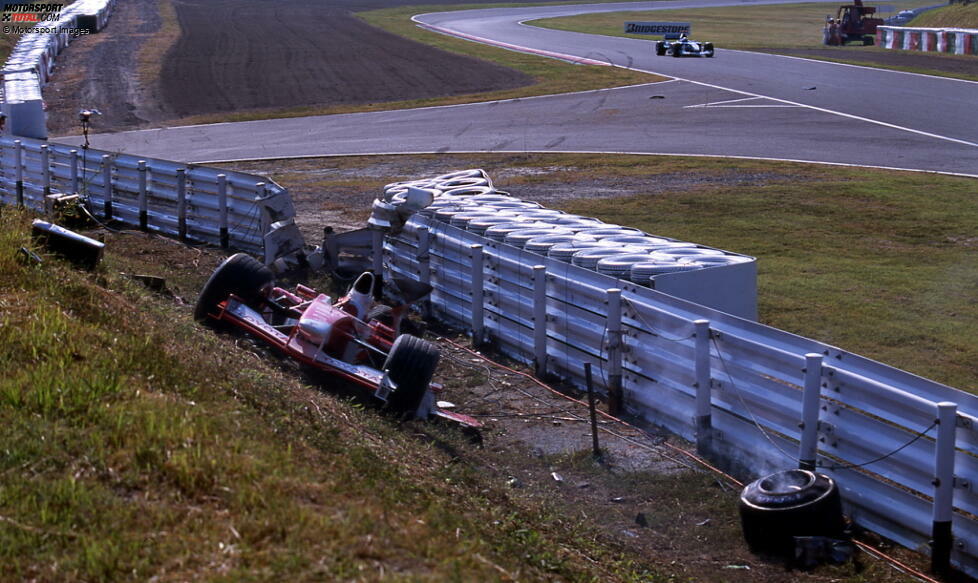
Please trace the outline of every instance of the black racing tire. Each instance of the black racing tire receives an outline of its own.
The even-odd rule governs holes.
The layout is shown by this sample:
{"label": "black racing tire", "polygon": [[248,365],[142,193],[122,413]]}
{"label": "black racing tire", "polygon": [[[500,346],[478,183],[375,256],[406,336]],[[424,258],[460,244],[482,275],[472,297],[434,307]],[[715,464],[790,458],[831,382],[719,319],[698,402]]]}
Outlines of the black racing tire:
{"label": "black racing tire", "polygon": [[250,256],[243,253],[238,253],[228,258],[217,267],[203,287],[194,309],[193,316],[198,322],[206,322],[208,314],[216,313],[218,304],[226,299],[231,293],[241,297],[247,304],[252,305],[260,303],[263,297],[263,289],[273,282],[273,274],[268,268]]}
{"label": "black racing tire", "polygon": [[805,470],[794,469],[776,473],[757,480],[746,486],[740,497],[739,506],[742,527],[747,544],[752,552],[790,558],[794,555],[794,536],[822,536],[834,538],[844,538],[845,524],[838,487],[830,477]]}
{"label": "black racing tire", "polygon": [[666,52],[665,47],[665,43],[662,41],[657,41],[655,45],[655,54],[658,56],[664,56]]}
{"label": "black racing tire", "polygon": [[383,368],[397,387],[388,397],[387,408],[402,414],[412,414],[417,410],[428,388],[440,358],[440,352],[436,346],[420,338],[403,333],[395,341],[389,353]]}
{"label": "black racing tire", "polygon": [[671,54],[672,56],[677,58],[681,57],[681,52],[680,48],[676,45],[674,44],[672,48],[672,52]]}
{"label": "black racing tire", "polygon": [[383,304],[379,304],[372,307],[368,312],[367,317],[363,319],[367,322],[374,320],[376,320],[388,326],[392,323],[392,307]]}
{"label": "black racing tire", "polygon": [[704,43],[703,47],[703,51],[708,54],[704,55],[708,58],[713,58],[715,55],[715,51],[713,43]]}

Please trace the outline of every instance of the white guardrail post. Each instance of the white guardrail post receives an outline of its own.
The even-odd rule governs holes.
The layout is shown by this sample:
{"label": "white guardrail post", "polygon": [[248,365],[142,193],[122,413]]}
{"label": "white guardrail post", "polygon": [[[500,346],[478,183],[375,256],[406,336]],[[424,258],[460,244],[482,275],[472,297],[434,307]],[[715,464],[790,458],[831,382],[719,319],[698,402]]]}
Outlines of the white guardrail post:
{"label": "white guardrail post", "polygon": [[823,355],[818,353],[809,353],[805,355],[804,384],[802,403],[802,418],[799,426],[801,430],[801,436],[799,448],[799,469],[815,471],[817,455],[817,438]]}
{"label": "white guardrail post", "polygon": [[227,176],[222,173],[217,175],[218,200],[219,212],[219,240],[221,248],[225,249],[229,249],[229,229],[228,216],[227,193]]}
{"label": "white guardrail post", "polygon": [[42,182],[44,202],[45,206],[47,203],[47,198],[51,193],[50,151],[50,149],[47,144],[40,145],[40,159],[42,178]]}
{"label": "white guardrail post", "polygon": [[[418,227],[418,248],[417,255],[419,274],[419,279],[422,284],[430,285],[431,281],[430,250],[431,235],[429,227],[426,224]],[[422,310],[425,318],[431,318],[431,300],[429,294],[426,298]]]}
{"label": "white guardrail post", "polygon": [[145,160],[138,160],[137,164],[138,180],[138,201],[139,223],[139,228],[144,231],[148,229],[147,172],[147,164]]}
{"label": "white guardrail post", "polygon": [[184,168],[176,169],[176,198],[178,221],[178,236],[181,241],[187,240],[187,216],[186,193],[186,171]]}
{"label": "white guardrail post", "polygon": [[533,319],[534,341],[534,354],[535,374],[539,377],[545,376],[547,361],[547,323],[546,266],[536,264],[533,268]]}
{"label": "white guardrail post", "polygon": [[700,319],[694,321],[695,353],[696,423],[696,443],[698,453],[705,454],[710,450],[712,431],[711,401],[710,320]]}
{"label": "white guardrail post", "polygon": [[608,364],[608,407],[610,415],[619,415],[623,410],[622,364],[621,318],[622,314],[621,289],[615,288],[606,289],[608,348],[607,352]]}
{"label": "white guardrail post", "polygon": [[382,229],[371,226],[370,230],[372,238],[371,250],[372,260],[372,270],[375,275],[380,276],[383,272],[384,237],[385,233]]}
{"label": "white guardrail post", "polygon": [[69,151],[70,181],[70,193],[77,194],[79,191],[78,157],[78,149],[72,149]]}
{"label": "white guardrail post", "polygon": [[16,204],[22,207],[24,203],[23,164],[23,143],[19,140],[15,140],[14,143],[15,159],[16,169],[15,176],[16,182],[15,186],[16,190]]}
{"label": "white guardrail post", "polygon": [[471,317],[472,339],[473,346],[477,348],[485,344],[484,309],[484,255],[483,246],[479,244],[473,244],[469,246],[471,267]]}
{"label": "white guardrail post", "polygon": [[262,243],[262,249],[263,263],[270,264],[271,262],[264,247],[264,235],[270,232],[272,221],[267,210],[262,204],[262,200],[265,195],[265,182],[255,182],[253,201],[255,205],[259,207],[259,211],[260,236]]}
{"label": "white guardrail post", "polygon": [[956,431],[957,419],[957,403],[941,402],[937,404],[938,424],[937,440],[935,451],[935,468],[932,537],[932,571],[938,574],[947,574],[950,569],[950,556],[953,540],[952,526]]}
{"label": "white guardrail post", "polygon": [[112,192],[111,169],[111,156],[106,154],[101,157],[102,162],[103,184],[103,213],[106,221],[111,221],[113,212],[112,205]]}

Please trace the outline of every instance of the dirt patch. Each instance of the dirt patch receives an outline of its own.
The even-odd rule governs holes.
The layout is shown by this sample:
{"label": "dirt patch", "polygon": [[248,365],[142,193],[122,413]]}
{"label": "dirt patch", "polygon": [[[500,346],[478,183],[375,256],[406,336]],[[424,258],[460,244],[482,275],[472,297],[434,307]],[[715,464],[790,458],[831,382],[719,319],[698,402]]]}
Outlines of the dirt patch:
{"label": "dirt patch", "polygon": [[[360,104],[463,94],[518,87],[533,82],[530,77],[504,67],[441,51],[370,27],[344,10],[313,0],[271,3],[262,0],[226,1],[181,0],[174,3],[183,34],[168,55],[161,75],[165,103],[179,116],[269,108],[284,108],[314,105]],[[213,19],[216,13],[222,14],[220,21]]]}
{"label": "dirt patch", "polygon": [[141,84],[138,78],[138,55],[140,47],[161,25],[157,0],[132,0],[118,4],[106,28],[102,33],[80,37],[59,56],[57,70],[52,80],[43,92],[48,108],[48,128],[51,135],[79,134],[78,113],[80,109],[98,109],[102,115],[93,119],[93,128],[103,131],[142,126],[169,117],[149,90],[152,84]]}
{"label": "dirt patch", "polygon": [[[512,502],[518,505],[542,500],[551,510],[555,521],[570,529],[580,522],[597,532],[598,542],[619,549],[622,555],[639,564],[650,562],[659,576],[650,581],[782,582],[787,581],[906,581],[910,578],[860,553],[844,566],[823,566],[811,572],[786,570],[784,564],[751,555],[743,541],[736,502],[741,486],[703,467],[689,454],[696,447],[634,419],[631,424],[598,416],[600,458],[593,455],[586,396],[572,389],[548,390],[524,374],[525,368],[489,351],[487,361],[466,348],[468,339],[437,340],[443,355],[437,378],[446,385],[446,397],[485,423],[481,447],[453,450],[461,462],[472,464],[484,479],[509,486]],[[924,558],[899,549],[900,559],[921,568]],[[421,427],[416,431],[426,435],[428,429]],[[875,546],[882,541],[869,538]],[[598,401],[599,411],[607,407]]]}
{"label": "dirt patch", "polygon": [[817,59],[836,59],[856,63],[864,63],[868,65],[880,65],[886,67],[900,67],[963,75],[978,76],[978,57],[891,50],[878,50],[860,47],[827,47],[815,49],[757,49],[762,52]]}

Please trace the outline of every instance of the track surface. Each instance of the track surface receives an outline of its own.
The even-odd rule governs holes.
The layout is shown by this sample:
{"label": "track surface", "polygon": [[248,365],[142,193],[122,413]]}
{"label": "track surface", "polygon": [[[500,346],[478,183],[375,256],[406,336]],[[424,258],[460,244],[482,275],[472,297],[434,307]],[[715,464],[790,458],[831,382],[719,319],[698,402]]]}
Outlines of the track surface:
{"label": "track surface", "polygon": [[[593,59],[715,85],[733,90],[770,97],[904,126],[978,144],[978,116],[974,113],[978,99],[978,83],[798,59],[760,53],[720,50],[716,59],[674,59],[654,56],[650,41],[590,35],[543,29],[520,24],[524,20],[588,12],[622,11],[628,4],[556,7],[537,7],[440,13],[419,16],[414,19],[424,24],[515,45]],[[673,9],[735,4],[727,1],[680,0],[661,4]],[[782,4],[784,0],[759,0],[749,4]]]}
{"label": "track surface", "polygon": [[[717,59],[676,59],[653,56],[649,42],[540,29],[519,24],[522,20],[591,11],[610,11],[634,8],[635,4],[604,5],[513,8],[429,14],[416,18],[426,25],[500,42],[676,76],[680,80],[654,85],[586,93],[449,107],[151,130],[94,137],[93,146],[186,161],[205,161],[246,158],[405,152],[516,151],[598,151],[750,156],[978,174],[978,117],[973,114],[978,95],[976,83],[817,62],[765,54],[718,50]],[[742,3],[732,0],[668,2],[668,8]]]}

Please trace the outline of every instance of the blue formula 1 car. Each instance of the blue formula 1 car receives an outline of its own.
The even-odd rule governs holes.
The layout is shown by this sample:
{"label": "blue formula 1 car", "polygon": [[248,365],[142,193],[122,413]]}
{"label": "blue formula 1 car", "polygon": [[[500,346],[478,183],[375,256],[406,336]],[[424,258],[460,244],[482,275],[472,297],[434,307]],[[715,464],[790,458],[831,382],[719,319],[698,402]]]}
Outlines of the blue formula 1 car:
{"label": "blue formula 1 car", "polygon": [[693,41],[682,35],[678,40],[669,40],[657,41],[655,45],[655,51],[657,56],[661,56],[670,55],[674,57],[702,57],[713,58],[715,53],[713,42],[703,42]]}

